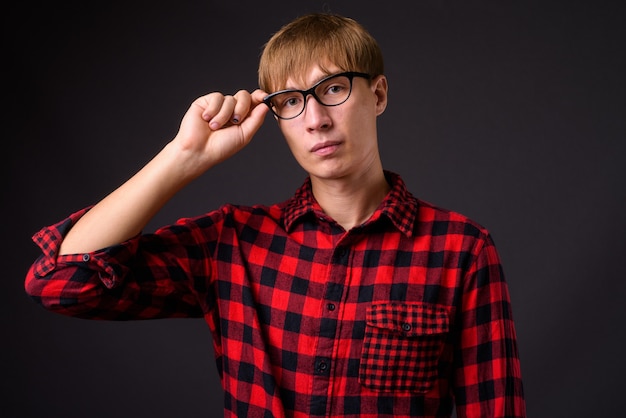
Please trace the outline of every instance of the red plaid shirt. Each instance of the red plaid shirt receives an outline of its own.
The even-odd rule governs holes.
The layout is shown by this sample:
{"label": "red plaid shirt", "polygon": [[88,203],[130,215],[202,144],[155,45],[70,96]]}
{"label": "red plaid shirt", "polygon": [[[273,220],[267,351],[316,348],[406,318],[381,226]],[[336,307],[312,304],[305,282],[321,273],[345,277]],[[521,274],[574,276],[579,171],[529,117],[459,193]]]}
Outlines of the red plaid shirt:
{"label": "red plaid shirt", "polygon": [[85,318],[122,320],[173,317],[204,317],[212,332],[216,359],[224,391],[225,417],[450,417],[455,403],[458,417],[525,417],[525,408],[515,332],[509,296],[497,252],[487,231],[462,215],[444,210],[412,197],[399,176],[385,172],[392,189],[368,222],[347,232],[325,215],[313,197],[309,180],[288,201],[272,206],[245,207],[228,205],[200,217],[183,219],[152,234],[144,234],[119,245],[89,254],[56,256],[64,234],[86,209],[33,236],[44,253],[29,270],[25,285],[28,293],[41,305],[58,313]]}

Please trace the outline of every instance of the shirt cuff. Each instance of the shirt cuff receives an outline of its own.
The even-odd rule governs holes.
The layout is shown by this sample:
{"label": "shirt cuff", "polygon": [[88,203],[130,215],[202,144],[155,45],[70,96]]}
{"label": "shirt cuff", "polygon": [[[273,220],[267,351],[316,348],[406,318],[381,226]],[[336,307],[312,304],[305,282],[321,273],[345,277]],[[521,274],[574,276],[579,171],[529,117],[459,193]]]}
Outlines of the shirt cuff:
{"label": "shirt cuff", "polygon": [[138,245],[138,239],[132,239],[122,244],[87,253],[59,255],[60,246],[71,227],[92,207],[88,207],[72,214],[67,218],[55,224],[42,228],[31,239],[41,248],[42,254],[33,265],[33,272],[36,277],[41,278],[48,275],[54,271],[69,266],[80,266],[90,270],[97,271],[102,282],[107,288],[115,288],[127,271],[124,261],[128,260]]}

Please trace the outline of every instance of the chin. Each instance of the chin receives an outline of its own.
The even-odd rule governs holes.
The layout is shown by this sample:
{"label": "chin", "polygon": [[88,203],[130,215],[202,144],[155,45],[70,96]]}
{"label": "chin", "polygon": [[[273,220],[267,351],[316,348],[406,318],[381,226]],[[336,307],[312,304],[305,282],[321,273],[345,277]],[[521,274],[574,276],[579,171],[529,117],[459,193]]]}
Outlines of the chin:
{"label": "chin", "polygon": [[325,180],[336,180],[344,178],[350,174],[349,171],[344,168],[335,168],[331,169],[313,170],[309,172],[311,176],[317,177],[317,178]]}

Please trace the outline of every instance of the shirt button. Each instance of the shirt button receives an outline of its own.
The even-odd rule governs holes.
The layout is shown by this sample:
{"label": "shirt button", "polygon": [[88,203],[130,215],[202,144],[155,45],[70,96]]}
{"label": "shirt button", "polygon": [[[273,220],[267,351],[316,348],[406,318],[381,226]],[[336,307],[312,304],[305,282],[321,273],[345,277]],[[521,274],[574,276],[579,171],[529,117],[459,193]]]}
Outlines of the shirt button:
{"label": "shirt button", "polygon": [[315,374],[318,375],[328,375],[328,374],[330,370],[330,360],[331,359],[323,357],[325,358],[318,358],[315,362]]}
{"label": "shirt button", "polygon": [[88,254],[83,254],[82,259],[84,262],[88,262],[90,259],[90,255]]}
{"label": "shirt button", "polygon": [[403,331],[408,332],[410,331],[412,327],[411,324],[407,323],[403,323],[405,324],[402,324],[402,327]]}
{"label": "shirt button", "polygon": [[327,305],[327,309],[330,311],[334,311],[335,309],[335,304],[331,303],[328,303]]}

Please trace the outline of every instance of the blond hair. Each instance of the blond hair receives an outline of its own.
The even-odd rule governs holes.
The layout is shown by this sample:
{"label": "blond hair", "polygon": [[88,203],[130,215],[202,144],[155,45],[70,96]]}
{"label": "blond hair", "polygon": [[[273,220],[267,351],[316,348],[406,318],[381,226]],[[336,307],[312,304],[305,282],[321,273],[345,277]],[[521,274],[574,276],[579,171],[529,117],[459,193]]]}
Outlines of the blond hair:
{"label": "blond hair", "polygon": [[344,71],[356,71],[366,73],[373,77],[384,73],[384,67],[382,53],[377,42],[364,27],[351,18],[325,13],[314,13],[299,17],[284,26],[270,38],[264,47],[259,63],[258,76],[260,88],[268,92],[284,89],[287,79],[291,78],[303,83],[307,71],[314,65],[319,65],[325,72],[328,65],[334,64]]}

